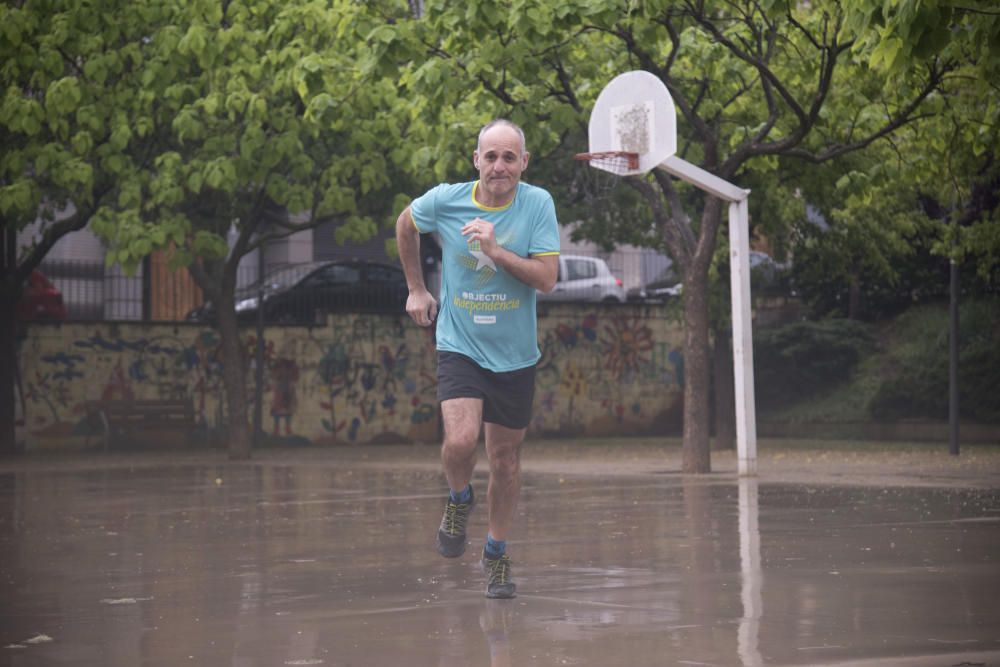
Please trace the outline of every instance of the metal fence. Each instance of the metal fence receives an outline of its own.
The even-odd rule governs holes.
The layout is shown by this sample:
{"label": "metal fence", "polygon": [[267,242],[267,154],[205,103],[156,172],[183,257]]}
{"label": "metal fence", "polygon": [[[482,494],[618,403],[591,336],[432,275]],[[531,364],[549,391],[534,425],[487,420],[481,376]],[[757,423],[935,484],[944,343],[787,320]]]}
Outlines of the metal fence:
{"label": "metal fence", "polygon": [[[113,321],[173,321],[196,320],[212,309],[185,268],[173,270],[162,259],[152,258],[140,266],[135,274],[127,275],[118,267],[105,267],[103,262],[82,260],[46,260],[38,269],[61,292],[70,320]],[[667,258],[647,250],[618,250],[610,253],[564,250],[560,257],[559,283],[553,293],[539,296],[539,302],[563,301],[623,303],[629,301],[660,301],[671,296],[652,292],[650,288],[667,287],[676,283]],[[277,289],[275,276],[284,276],[281,290],[292,291],[287,299],[316,310],[309,319],[340,310],[400,312],[405,295],[398,304],[400,284],[406,290],[401,270],[389,276],[382,273],[343,273],[348,296],[338,296],[329,290],[319,295],[306,295],[302,288],[291,285],[311,271],[347,260],[335,260],[297,265],[273,265],[266,268],[265,290]],[[250,318],[260,285],[257,266],[245,266],[238,270],[237,302],[242,304],[243,319]],[[433,264],[425,267],[428,285],[435,289],[439,282],[440,266]],[[275,320],[265,307],[266,319]],[[387,259],[381,265],[392,264]]]}
{"label": "metal fence", "polygon": [[73,260],[49,260],[43,262],[38,270],[61,292],[70,320],[144,320],[144,277],[141,273],[134,276],[126,276],[118,268],[107,268],[100,262]]}
{"label": "metal fence", "polygon": [[[183,321],[189,313],[204,304],[202,292],[185,268],[171,269],[162,259],[153,258],[141,264],[134,274],[126,274],[119,266],[107,267],[102,262],[89,260],[44,260],[38,270],[61,292],[70,320],[121,321]],[[238,285],[245,286],[257,281],[256,267],[238,269]]]}

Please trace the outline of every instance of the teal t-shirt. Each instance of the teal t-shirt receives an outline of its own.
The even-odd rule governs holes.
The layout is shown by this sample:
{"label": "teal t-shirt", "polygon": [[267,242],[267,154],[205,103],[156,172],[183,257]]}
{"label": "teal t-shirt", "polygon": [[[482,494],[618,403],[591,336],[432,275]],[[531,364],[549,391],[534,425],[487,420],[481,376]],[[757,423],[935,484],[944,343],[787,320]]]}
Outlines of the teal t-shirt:
{"label": "teal t-shirt", "polygon": [[552,196],[544,189],[521,182],[513,200],[505,207],[490,208],[476,202],[474,194],[479,183],[475,181],[461,184],[440,184],[411,203],[411,217],[420,233],[438,232],[442,251],[441,288],[436,328],[437,350],[461,353],[469,357],[482,367],[495,372],[506,372],[534,365],[540,357],[537,339],[536,290],[505,272],[480,251],[478,242],[468,243],[460,231],[466,223],[478,217],[493,224],[497,243],[507,250],[524,257],[559,253],[559,233]]}

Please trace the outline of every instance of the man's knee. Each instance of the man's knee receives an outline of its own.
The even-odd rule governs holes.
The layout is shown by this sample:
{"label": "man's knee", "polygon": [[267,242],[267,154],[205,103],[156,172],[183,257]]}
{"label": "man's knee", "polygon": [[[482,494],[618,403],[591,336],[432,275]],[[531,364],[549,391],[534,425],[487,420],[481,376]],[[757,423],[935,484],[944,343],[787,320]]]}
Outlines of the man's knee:
{"label": "man's knee", "polygon": [[493,447],[488,456],[490,465],[491,473],[498,476],[507,477],[517,474],[520,468],[520,444],[507,446]]}
{"label": "man's knee", "polygon": [[446,451],[464,454],[474,451],[479,441],[479,433],[481,426],[478,419],[446,419],[444,427],[444,443],[442,448]]}
{"label": "man's knee", "polygon": [[453,452],[466,454],[476,449],[481,427],[482,405],[481,400],[468,398],[448,400],[442,403],[442,415],[444,423],[444,437],[443,448],[445,452]]}
{"label": "man's knee", "polygon": [[479,430],[467,425],[462,426],[446,429],[443,444],[443,450],[459,453],[467,453],[475,450],[478,442]]}

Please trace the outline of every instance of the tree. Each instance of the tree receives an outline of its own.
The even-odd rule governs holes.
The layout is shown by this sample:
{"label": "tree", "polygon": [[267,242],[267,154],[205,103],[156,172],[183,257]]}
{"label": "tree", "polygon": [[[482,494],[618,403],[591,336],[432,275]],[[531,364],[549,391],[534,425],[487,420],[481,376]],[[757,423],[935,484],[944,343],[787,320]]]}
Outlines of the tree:
{"label": "tree", "polygon": [[[392,147],[398,145],[393,86],[388,81],[366,80],[353,64],[369,33],[387,19],[354,2],[315,3],[260,0],[250,3],[174,4],[163,24],[149,27],[146,78],[148,94],[158,100],[155,129],[158,140],[155,155],[147,162],[142,187],[129,192],[131,198],[103,208],[95,215],[94,230],[109,241],[109,260],[132,268],[153,249],[171,247],[174,267],[186,266],[215,308],[222,355],[230,459],[249,458],[251,441],[248,427],[246,361],[234,307],[239,260],[270,241],[333,219],[338,222],[338,237],[365,240],[376,232],[375,212],[389,219],[393,202],[384,192],[392,174]],[[313,84],[323,89],[306,104],[299,94]],[[226,243],[230,229],[236,233],[231,247]]]}
{"label": "tree", "polygon": [[824,232],[809,224],[801,225],[796,252],[798,283],[818,314],[844,312],[850,317],[887,315],[916,301],[943,297],[948,291],[948,260],[972,266],[976,270],[962,281],[966,292],[995,293],[1000,284],[1000,167],[996,150],[1000,137],[1000,91],[995,82],[1000,69],[1000,13],[985,3],[916,3],[906,1],[890,6],[856,1],[850,5],[844,30],[857,36],[857,51],[893,85],[913,67],[930,62],[946,63],[948,71],[937,91],[923,104],[919,119],[864,151],[804,173],[794,164],[782,164],[788,182],[821,211],[831,228]]}
{"label": "tree", "polygon": [[[530,0],[503,7],[487,2],[429,4],[424,20],[387,29],[382,47],[371,58],[390,61],[384,67],[402,68],[401,84],[414,92],[429,126],[461,129],[428,138],[441,176],[466,152],[471,129],[488,116],[506,115],[523,124],[535,150],[550,151],[565,136],[580,133],[597,93],[613,75],[637,67],[656,74],[667,85],[679,112],[678,143],[682,157],[731,182],[744,183],[749,173],[774,169],[781,155],[816,164],[858,150],[912,122],[928,96],[939,87],[944,71],[936,61],[900,77],[896,88],[883,89],[883,79],[852,55],[853,41],[841,34],[845,15],[838,3],[738,2],[566,2],[557,4]],[[708,389],[709,273],[718,240],[722,201],[696,192],[657,170],[646,178],[626,179],[645,201],[657,232],[682,273],[685,335],[684,442],[683,469],[687,472],[710,471]],[[412,63],[390,59],[398,43],[409,44]]]}
{"label": "tree", "polygon": [[885,140],[862,151],[804,171],[796,160],[782,161],[779,171],[796,192],[801,202],[808,202],[811,213],[797,212],[788,221],[794,255],[793,282],[801,298],[813,317],[843,316],[853,319],[873,319],[896,312],[922,296],[939,289],[941,281],[927,280],[936,269],[930,253],[929,226],[917,209],[915,199],[905,200],[900,189],[879,191],[875,184],[886,180],[886,174],[894,170],[896,155]]}
{"label": "tree", "polygon": [[[371,237],[380,216],[388,220],[395,203],[386,193],[399,145],[392,81],[374,81],[354,66],[370,32],[394,17],[379,6],[342,0],[333,3],[254,1],[244,3],[104,0],[87,4],[40,0],[3,7],[0,41],[4,90],[0,121],[4,150],[0,163],[0,210],[4,232],[0,381],[0,451],[14,451],[13,387],[14,349],[13,308],[20,285],[59,237],[89,225],[108,242],[107,262],[132,270],[154,249],[171,248],[175,266],[188,266],[205,293],[218,305],[230,430],[229,453],[237,459],[249,455],[244,366],[233,304],[237,264],[244,255],[268,240],[334,218],[339,239]],[[16,232],[37,219],[43,228],[30,248],[15,250]],[[306,105],[299,94],[317,82],[325,88]],[[238,233],[231,249],[224,238],[232,227]]]}
{"label": "tree", "polygon": [[[29,1],[4,4],[0,10],[0,72],[4,96],[0,108],[0,224],[3,232],[0,287],[0,454],[10,454],[16,450],[14,423],[16,350],[14,307],[26,278],[62,236],[85,227],[101,207],[115,204],[135,186],[143,161],[150,157],[153,144],[151,110],[156,102],[149,97],[143,78],[143,42],[149,25],[163,18],[157,4],[109,1],[83,5],[75,2]],[[18,233],[37,222],[24,247],[18,247]]]}
{"label": "tree", "polygon": [[871,196],[909,204],[929,220],[940,223],[939,242],[934,249],[937,255],[961,262],[971,259],[980,280],[995,292],[1000,273],[1000,161],[997,148],[1000,137],[1000,12],[994,3],[983,0],[919,2],[907,0],[889,5],[858,0],[849,7],[845,29],[856,35],[859,49],[870,56],[870,64],[888,76],[891,85],[915,64],[939,61],[947,63],[950,71],[939,92],[930,101],[928,117],[890,142],[894,155],[889,167],[869,187]]}

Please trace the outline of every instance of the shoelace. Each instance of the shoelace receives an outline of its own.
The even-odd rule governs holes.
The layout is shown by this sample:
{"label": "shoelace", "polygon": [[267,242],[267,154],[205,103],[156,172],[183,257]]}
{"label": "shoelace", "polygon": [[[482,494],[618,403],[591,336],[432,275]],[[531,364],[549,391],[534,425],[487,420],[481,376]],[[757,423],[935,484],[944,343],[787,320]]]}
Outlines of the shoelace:
{"label": "shoelace", "polygon": [[506,554],[497,559],[486,559],[490,571],[489,576],[489,583],[502,585],[508,582],[510,567],[510,559]]}
{"label": "shoelace", "polygon": [[468,516],[468,504],[458,504],[448,501],[446,507],[444,521],[446,532],[452,535],[458,535],[465,532],[465,526]]}

